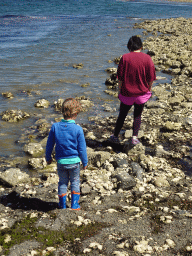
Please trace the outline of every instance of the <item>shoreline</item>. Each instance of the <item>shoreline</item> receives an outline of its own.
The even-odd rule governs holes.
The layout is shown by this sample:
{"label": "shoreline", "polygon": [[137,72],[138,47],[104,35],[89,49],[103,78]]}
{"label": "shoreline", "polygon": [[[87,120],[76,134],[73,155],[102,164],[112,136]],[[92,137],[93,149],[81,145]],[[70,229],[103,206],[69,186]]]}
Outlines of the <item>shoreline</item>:
{"label": "shoreline", "polygon": [[[56,161],[47,167],[43,154],[48,132],[50,127],[41,119],[35,124],[31,133],[31,142],[26,144],[25,150],[30,156],[29,165],[35,174],[31,177],[20,170],[21,163],[14,158],[9,161],[1,163],[2,172],[0,176],[1,181],[0,190],[0,227],[1,237],[0,252],[9,256],[18,255],[88,255],[118,255],[125,256],[144,255],[183,256],[192,254],[192,237],[191,233],[192,219],[192,172],[188,173],[192,159],[191,151],[192,145],[192,69],[190,60],[192,60],[192,46],[191,42],[192,30],[191,19],[178,18],[174,19],[146,20],[140,23],[136,23],[134,27],[144,29],[143,35],[148,36],[144,43],[144,47],[152,57],[157,70],[173,75],[171,83],[162,83],[153,87],[154,100],[147,103],[143,115],[141,128],[139,136],[142,143],[132,147],[130,141],[133,120],[132,116],[127,116],[120,144],[109,143],[108,139],[114,128],[116,117],[103,118],[98,116],[89,117],[90,124],[82,125],[86,137],[89,162],[88,170],[81,171],[81,211],[75,212],[70,210],[70,191],[68,195],[67,202],[68,208],[64,210],[58,210]],[[117,94],[117,83],[114,70],[106,91],[112,95]],[[33,143],[34,130],[38,130],[36,136],[42,138],[40,143]],[[180,159],[188,163],[188,171],[179,163]],[[80,98],[85,103],[85,108],[89,108],[92,104],[86,99]],[[60,108],[61,102],[56,102],[56,108]]]}

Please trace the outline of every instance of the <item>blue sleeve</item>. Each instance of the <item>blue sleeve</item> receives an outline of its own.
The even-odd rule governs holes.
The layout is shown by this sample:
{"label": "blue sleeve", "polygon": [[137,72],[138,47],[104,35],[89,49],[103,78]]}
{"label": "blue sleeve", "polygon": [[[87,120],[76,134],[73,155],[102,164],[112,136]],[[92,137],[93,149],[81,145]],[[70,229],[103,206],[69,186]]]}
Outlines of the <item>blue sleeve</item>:
{"label": "blue sleeve", "polygon": [[77,139],[78,143],[78,150],[79,156],[82,162],[83,166],[83,167],[87,166],[88,161],[87,156],[87,152],[85,139],[84,134],[82,128],[81,128],[78,133]]}
{"label": "blue sleeve", "polygon": [[51,155],[53,150],[53,148],[55,144],[55,133],[54,124],[51,128],[48,138],[46,146],[46,161],[48,161],[52,159]]}

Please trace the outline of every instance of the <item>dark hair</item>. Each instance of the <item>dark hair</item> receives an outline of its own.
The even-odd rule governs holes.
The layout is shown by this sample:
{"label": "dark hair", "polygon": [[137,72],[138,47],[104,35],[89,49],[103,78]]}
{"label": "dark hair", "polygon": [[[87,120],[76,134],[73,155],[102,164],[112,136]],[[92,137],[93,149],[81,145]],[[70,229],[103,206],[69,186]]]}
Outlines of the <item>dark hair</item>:
{"label": "dark hair", "polygon": [[73,98],[68,98],[63,102],[62,106],[62,110],[61,108],[64,118],[66,119],[70,118],[77,114],[81,111],[81,105],[79,101]]}
{"label": "dark hair", "polygon": [[127,47],[130,52],[135,51],[141,49],[143,45],[141,40],[140,37],[136,36],[132,36],[129,40],[127,46]]}

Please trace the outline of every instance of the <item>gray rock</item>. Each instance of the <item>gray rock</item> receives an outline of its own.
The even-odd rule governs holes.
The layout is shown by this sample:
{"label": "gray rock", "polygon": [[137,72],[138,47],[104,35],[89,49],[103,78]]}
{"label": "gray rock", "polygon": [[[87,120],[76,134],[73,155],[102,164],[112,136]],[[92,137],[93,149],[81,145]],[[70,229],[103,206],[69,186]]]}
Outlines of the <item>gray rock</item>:
{"label": "gray rock", "polygon": [[21,183],[28,182],[29,180],[29,175],[23,172],[18,168],[11,168],[2,173],[0,173],[0,181],[4,184],[12,187],[13,186],[17,185]]}
{"label": "gray rock", "polygon": [[24,151],[29,154],[33,156],[34,156],[43,152],[43,148],[41,144],[39,143],[30,143],[24,146]]}
{"label": "gray rock", "polygon": [[120,173],[116,175],[117,182],[117,186],[118,190],[120,188],[124,190],[129,190],[136,186],[136,182],[135,179],[130,176],[127,172],[124,171],[120,172]]}
{"label": "gray rock", "polygon": [[91,191],[91,187],[87,184],[82,184],[81,189],[81,194],[84,195],[89,194]]}
{"label": "gray rock", "polygon": [[48,100],[42,99],[38,100],[35,104],[35,107],[40,108],[48,108],[50,104]]}
{"label": "gray rock", "polygon": [[168,121],[163,125],[163,129],[169,131],[177,131],[181,129],[182,123],[177,123]]}
{"label": "gray rock", "polygon": [[89,163],[93,165],[94,166],[99,167],[98,165],[100,162],[100,165],[104,163],[105,163],[105,161],[109,159],[111,155],[109,152],[103,151],[95,151],[97,152],[92,152],[88,153],[88,157]]}
{"label": "gray rock", "polygon": [[10,253],[9,256],[17,256],[28,255],[32,255],[30,254],[33,249],[37,249],[40,245],[40,243],[35,241],[26,241],[22,243],[21,244],[15,245],[10,249]]}
{"label": "gray rock", "polygon": [[145,146],[142,145],[142,143],[140,143],[135,146],[132,146],[134,145],[130,142],[132,141],[127,141],[125,144],[124,148],[124,152],[134,161],[138,160],[140,154],[145,154]]}
{"label": "gray rock", "polygon": [[27,114],[29,113],[23,112],[20,110],[7,110],[9,111],[5,111],[1,113],[2,117],[2,120],[9,122],[17,122],[21,120],[29,117],[31,115]]}
{"label": "gray rock", "polygon": [[160,187],[166,187],[170,186],[169,183],[164,176],[159,176],[159,177],[155,179],[154,184],[155,186]]}
{"label": "gray rock", "polygon": [[28,160],[28,164],[31,168],[36,169],[41,169],[45,168],[47,164],[46,165],[46,161],[45,158],[32,158]]}
{"label": "gray rock", "polygon": [[143,171],[144,171],[142,167],[141,169],[141,167],[138,163],[134,162],[131,163],[132,171],[133,175],[136,176],[141,182],[143,179]]}
{"label": "gray rock", "polygon": [[166,106],[166,105],[160,102],[156,101],[148,101],[146,105],[147,108],[165,108]]}
{"label": "gray rock", "polygon": [[2,93],[2,96],[6,98],[12,99],[14,97],[12,93],[10,92],[9,92]]}

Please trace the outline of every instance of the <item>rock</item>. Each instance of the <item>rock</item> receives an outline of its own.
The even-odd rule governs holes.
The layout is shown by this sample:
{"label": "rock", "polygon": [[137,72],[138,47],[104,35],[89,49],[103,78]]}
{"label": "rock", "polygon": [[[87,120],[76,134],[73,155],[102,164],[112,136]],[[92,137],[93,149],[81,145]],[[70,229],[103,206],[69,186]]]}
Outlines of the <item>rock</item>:
{"label": "rock", "polygon": [[93,165],[94,166],[98,166],[98,161],[100,164],[101,165],[102,164],[111,157],[111,154],[109,152],[103,151],[95,151],[97,152],[92,152],[88,154],[88,157],[89,163]]}
{"label": "rock", "polygon": [[74,63],[73,68],[79,69],[83,68],[84,64],[83,66],[83,63],[78,63],[80,64],[75,64]]}
{"label": "rock", "polygon": [[7,110],[9,111],[5,111],[1,113],[2,117],[2,120],[9,122],[17,122],[21,120],[29,117],[31,115],[27,114],[29,113],[23,112],[20,110]]}
{"label": "rock", "polygon": [[88,132],[86,135],[86,139],[88,139],[95,140],[96,138],[96,137],[92,131]]}
{"label": "rock", "polygon": [[45,158],[32,158],[28,160],[28,163],[29,167],[33,168],[34,169],[41,169],[45,168],[47,164],[46,165],[46,161]]}
{"label": "rock", "polygon": [[2,95],[3,97],[12,99],[14,97],[12,93],[10,92],[4,92],[6,93],[2,93]]}
{"label": "rock", "polygon": [[131,163],[132,171],[133,175],[136,176],[141,182],[143,180],[142,175],[143,177],[143,171],[144,171],[138,163],[134,162]]}
{"label": "rock", "polygon": [[128,141],[125,143],[124,150],[124,151],[132,160],[137,162],[138,158],[139,160],[139,155],[141,154],[145,154],[145,146],[142,145],[142,143],[140,143],[135,146],[132,146],[134,145],[130,142],[132,141]]}
{"label": "rock", "polygon": [[119,173],[115,176],[117,180],[117,186],[118,190],[120,188],[124,190],[129,190],[136,186],[136,182],[135,179],[130,176],[127,172],[123,171]]}
{"label": "rock", "polygon": [[177,131],[181,129],[182,123],[179,123],[167,121],[163,126],[163,129],[166,131]]}
{"label": "rock", "polygon": [[137,241],[135,242],[138,244],[133,247],[133,250],[137,252],[142,253],[142,254],[147,252],[152,253],[153,250],[151,246],[148,245],[148,241],[143,240],[139,242]]}
{"label": "rock", "polygon": [[117,73],[117,68],[107,68],[105,71],[109,73]]}
{"label": "rock", "polygon": [[59,100],[54,102],[54,106],[56,111],[60,111],[61,113],[61,108],[64,101],[64,99],[57,99]]}
{"label": "rock", "polygon": [[157,145],[155,151],[155,156],[160,157],[164,155],[171,155],[171,153],[165,150],[164,150],[162,145]]}
{"label": "rock", "polygon": [[192,115],[190,116],[185,118],[185,123],[189,125],[192,125]]}
{"label": "rock", "polygon": [[166,243],[167,243],[169,247],[174,248],[176,245],[174,241],[170,239],[166,239]]}
{"label": "rock", "polygon": [[91,83],[87,83],[79,85],[83,88],[85,88],[91,85],[89,84]]}
{"label": "rock", "polygon": [[26,144],[24,147],[24,151],[30,155],[35,156],[36,156],[42,153],[44,150],[41,144],[39,143],[28,143],[30,144]]}
{"label": "rock", "polygon": [[167,107],[164,103],[156,101],[149,101],[146,103],[146,107],[149,108],[166,108]]}
{"label": "rock", "polygon": [[173,106],[179,106],[177,105],[181,104],[182,100],[183,102],[185,98],[181,95],[177,95],[179,96],[171,97],[168,99],[168,103]]}
{"label": "rock", "polygon": [[42,99],[38,100],[34,105],[35,107],[40,108],[48,108],[50,104],[48,100]]}
{"label": "rock", "polygon": [[80,96],[82,97],[76,97],[75,99],[79,101],[81,105],[83,113],[84,112],[88,110],[88,108],[89,108],[94,105],[92,101],[88,98],[84,96]]}
{"label": "rock", "polygon": [[8,186],[9,186],[13,187],[11,186],[19,185],[20,183],[24,183],[29,181],[29,175],[23,172],[18,168],[11,168],[9,169],[8,169],[4,172],[0,173],[0,181],[4,184]]}
{"label": "rock", "polygon": [[156,178],[154,182],[154,185],[158,187],[166,187],[170,186],[169,183],[164,176],[159,176],[161,177]]}
{"label": "rock", "polygon": [[81,194],[84,195],[89,194],[91,191],[91,187],[87,184],[83,183],[81,186]]}

